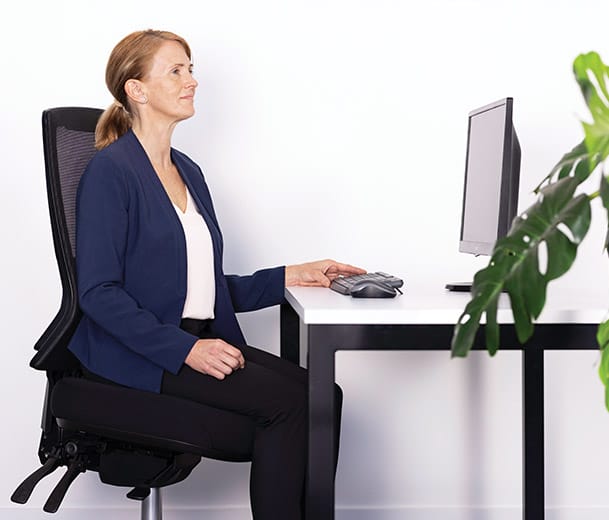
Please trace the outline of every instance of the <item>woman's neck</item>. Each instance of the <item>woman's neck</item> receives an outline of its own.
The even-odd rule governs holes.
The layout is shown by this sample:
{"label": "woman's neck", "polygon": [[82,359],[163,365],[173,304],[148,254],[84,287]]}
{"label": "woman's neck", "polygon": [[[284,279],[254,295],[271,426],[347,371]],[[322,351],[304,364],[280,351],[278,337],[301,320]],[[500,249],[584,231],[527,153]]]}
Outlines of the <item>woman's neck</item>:
{"label": "woman's neck", "polygon": [[171,166],[171,138],[175,125],[169,126],[156,127],[151,125],[141,125],[138,121],[134,121],[132,129],[149,158],[155,168],[159,168],[163,170]]}

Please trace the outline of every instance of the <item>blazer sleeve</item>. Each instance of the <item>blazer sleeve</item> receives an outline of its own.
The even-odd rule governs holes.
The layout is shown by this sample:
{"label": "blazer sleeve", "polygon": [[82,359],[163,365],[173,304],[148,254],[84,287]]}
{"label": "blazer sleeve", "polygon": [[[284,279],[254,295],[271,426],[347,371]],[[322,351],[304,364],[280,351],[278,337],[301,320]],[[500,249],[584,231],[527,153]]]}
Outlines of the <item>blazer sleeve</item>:
{"label": "blazer sleeve", "polygon": [[172,373],[177,373],[197,338],[174,325],[161,323],[153,313],[142,307],[124,288],[123,274],[127,244],[129,192],[124,174],[111,158],[97,155],[89,165],[79,185],[77,199],[76,259],[79,302],[83,313],[107,333],[127,347]]}
{"label": "blazer sleeve", "polygon": [[281,266],[273,268],[260,270],[251,275],[247,276],[227,275],[225,276],[233,305],[236,312],[246,312],[260,309],[284,303],[285,299],[284,295],[285,283],[285,267]]}

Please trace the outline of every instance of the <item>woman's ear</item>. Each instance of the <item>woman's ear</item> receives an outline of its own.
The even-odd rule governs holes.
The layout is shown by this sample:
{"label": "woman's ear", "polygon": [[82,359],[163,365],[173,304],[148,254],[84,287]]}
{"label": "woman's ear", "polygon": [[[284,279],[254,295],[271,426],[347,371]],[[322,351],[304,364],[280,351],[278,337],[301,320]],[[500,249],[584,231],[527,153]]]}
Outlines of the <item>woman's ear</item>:
{"label": "woman's ear", "polygon": [[129,79],[125,84],[124,88],[128,98],[132,101],[139,104],[145,104],[149,101],[146,95],[144,87],[140,81],[133,79]]}

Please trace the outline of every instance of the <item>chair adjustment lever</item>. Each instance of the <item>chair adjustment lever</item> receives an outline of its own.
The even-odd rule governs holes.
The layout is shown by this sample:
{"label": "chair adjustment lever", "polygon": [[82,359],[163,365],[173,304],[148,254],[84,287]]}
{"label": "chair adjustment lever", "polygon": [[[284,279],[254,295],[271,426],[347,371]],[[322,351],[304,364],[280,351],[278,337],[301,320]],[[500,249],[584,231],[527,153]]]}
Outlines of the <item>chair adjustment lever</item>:
{"label": "chair adjustment lever", "polygon": [[141,501],[145,500],[150,494],[150,488],[138,487],[136,487],[130,491],[126,496],[130,499]]}
{"label": "chair adjustment lever", "polygon": [[58,509],[70,485],[79,474],[86,471],[85,457],[78,455],[69,464],[66,471],[51,493],[43,508],[44,511],[50,513],[55,513]]}
{"label": "chair adjustment lever", "polygon": [[25,504],[31,496],[34,488],[38,483],[38,482],[51,473],[60,466],[60,459],[56,457],[50,456],[45,463],[22,482],[11,496],[11,501],[21,504]]}

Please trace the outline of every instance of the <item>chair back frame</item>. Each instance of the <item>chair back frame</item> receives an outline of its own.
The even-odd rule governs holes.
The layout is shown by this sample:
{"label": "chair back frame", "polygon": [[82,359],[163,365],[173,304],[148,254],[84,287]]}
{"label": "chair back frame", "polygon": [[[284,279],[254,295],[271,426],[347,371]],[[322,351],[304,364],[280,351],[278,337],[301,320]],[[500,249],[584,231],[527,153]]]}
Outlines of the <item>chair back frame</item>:
{"label": "chair back frame", "polygon": [[[75,230],[75,193],[66,194],[61,184],[62,167],[66,162],[71,168],[82,167],[83,172],[87,161],[95,154],[95,149],[90,146],[88,159],[82,148],[77,151],[77,158],[71,154],[69,149],[66,153],[57,146],[58,132],[81,132],[86,145],[93,145],[95,126],[103,110],[93,108],[71,107],[62,107],[44,111],[42,116],[44,157],[48,199],[54,247],[63,291],[61,304],[57,314],[34,347],[38,351],[29,364],[35,369],[49,371],[69,371],[79,367],[78,360],[67,350],[67,345],[81,317],[81,313],[78,303],[76,279],[74,234]],[[80,176],[70,184],[75,191]],[[72,164],[76,160],[81,164]]]}

